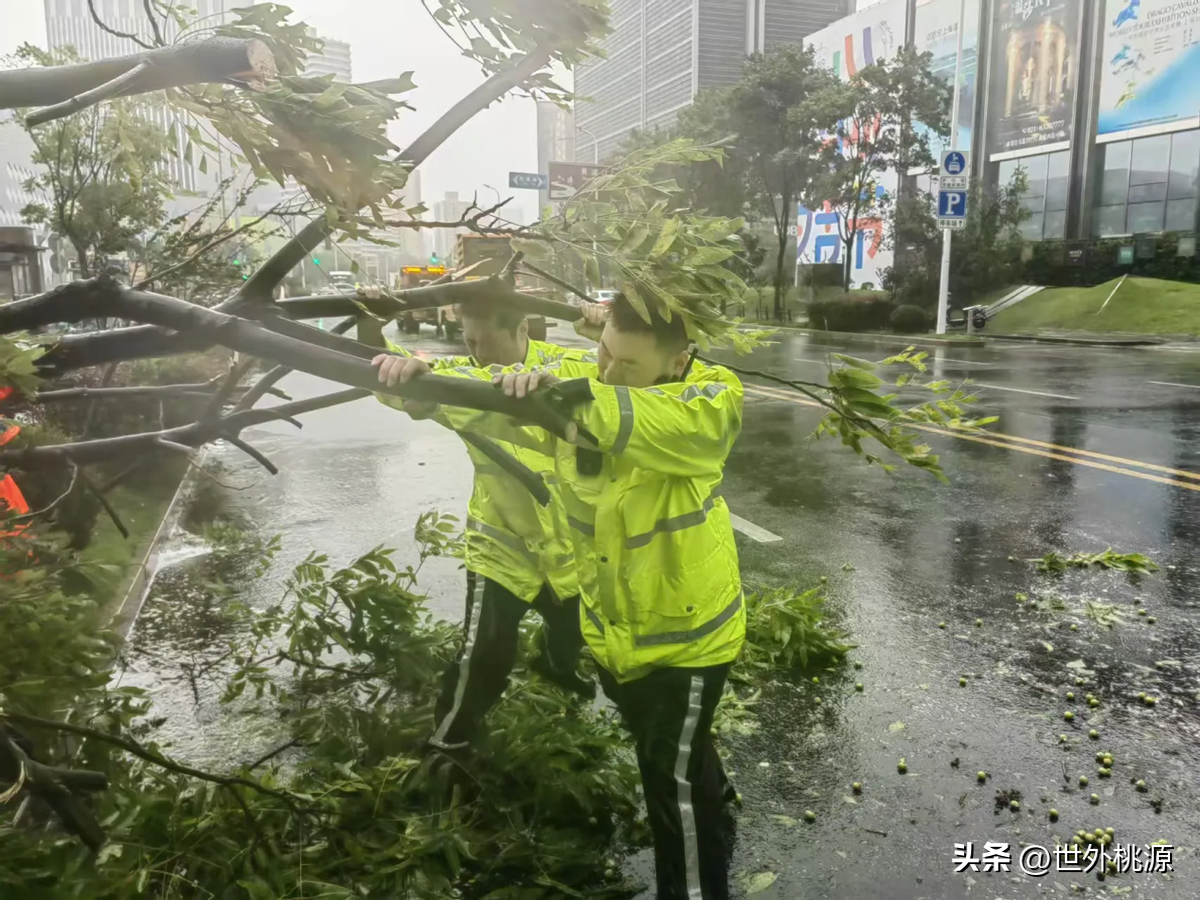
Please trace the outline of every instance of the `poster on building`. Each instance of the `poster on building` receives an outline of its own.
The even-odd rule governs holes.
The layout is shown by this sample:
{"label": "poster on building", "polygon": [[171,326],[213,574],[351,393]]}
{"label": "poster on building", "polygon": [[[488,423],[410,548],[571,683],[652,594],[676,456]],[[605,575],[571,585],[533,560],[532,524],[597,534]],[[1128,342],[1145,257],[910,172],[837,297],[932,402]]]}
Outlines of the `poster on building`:
{"label": "poster on building", "polygon": [[1107,0],[1104,4],[1104,30],[1097,140],[1103,142],[1200,127],[1200,2],[1175,0]]}
{"label": "poster on building", "polygon": [[[963,53],[957,147],[966,149],[971,147],[976,99],[978,41],[980,10],[980,0],[966,0],[965,5],[959,0],[917,0],[914,15],[914,48],[919,53],[929,52],[932,56],[930,66],[932,73],[952,86],[956,68],[960,9],[963,15],[962,49]],[[916,124],[914,130],[928,135],[930,149],[935,159],[939,158],[942,151],[950,149],[949,140],[931,132],[924,125]]]}
{"label": "poster on building", "polygon": [[813,48],[816,61],[830,68],[844,80],[848,81],[859,69],[892,57],[904,46],[906,38],[908,0],[884,0],[875,5],[845,17],[803,39],[804,46]]}
{"label": "poster on building", "polygon": [[[804,39],[804,46],[813,48],[816,61],[830,68],[844,81],[848,81],[861,69],[892,57],[906,44],[908,0],[882,0],[877,3],[842,19]],[[845,249],[838,235],[845,228],[843,216],[826,202],[820,210],[799,209],[797,223],[797,260],[799,264],[835,263],[844,261]],[[851,266],[851,287],[860,289],[879,288],[884,271],[893,265],[893,251],[886,248],[886,222],[877,215],[868,214],[859,219],[850,250]],[[879,178],[876,193],[879,200],[896,194],[899,182],[897,173],[889,170]]]}
{"label": "poster on building", "polygon": [[993,161],[1069,148],[1078,78],[1082,0],[998,0],[995,6],[989,85],[987,128],[988,157]]}

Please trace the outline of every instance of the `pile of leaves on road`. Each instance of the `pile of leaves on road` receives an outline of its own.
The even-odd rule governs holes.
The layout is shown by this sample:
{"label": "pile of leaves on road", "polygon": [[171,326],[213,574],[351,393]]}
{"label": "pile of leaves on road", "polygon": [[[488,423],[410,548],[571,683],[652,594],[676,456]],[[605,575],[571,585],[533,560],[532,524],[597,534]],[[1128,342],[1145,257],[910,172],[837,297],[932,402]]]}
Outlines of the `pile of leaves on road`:
{"label": "pile of leaves on road", "polygon": [[[273,721],[283,740],[209,773],[192,769],[154,741],[173,715],[192,710],[159,709],[141,690],[107,685],[114,643],[94,634],[94,605],[64,587],[69,564],[0,582],[0,621],[6,625],[6,652],[0,655],[0,719],[30,738],[41,761],[104,773],[110,786],[84,800],[107,839],[95,854],[34,803],[14,822],[24,792],[0,811],[0,893],[7,898],[225,897],[536,898],[632,896],[638,886],[623,883],[615,860],[647,840],[631,743],[616,718],[519,672],[490,718],[480,750],[462,759],[425,753],[440,675],[461,645],[461,627],[431,617],[417,588],[418,570],[396,565],[389,550],[377,549],[341,569],[315,554],[293,569],[281,601],[263,610],[227,604],[244,637],[212,650],[225,679],[223,703],[236,715]],[[775,591],[747,596],[752,631],[745,664],[747,679],[841,655],[844,633],[825,629],[818,592]],[[731,691],[718,717],[719,733],[730,738],[753,731],[757,693],[750,687],[740,698]],[[454,553],[454,521],[428,513],[417,526],[421,558]],[[61,733],[64,721],[77,730],[69,743]],[[26,552],[25,538],[8,552]]]}
{"label": "pile of leaves on road", "polygon": [[1100,553],[1078,553],[1067,556],[1052,550],[1036,562],[1036,571],[1049,574],[1060,574],[1071,568],[1086,568],[1094,566],[1100,568],[1137,574],[1149,574],[1158,570],[1158,566],[1142,553],[1116,553],[1111,547]]}

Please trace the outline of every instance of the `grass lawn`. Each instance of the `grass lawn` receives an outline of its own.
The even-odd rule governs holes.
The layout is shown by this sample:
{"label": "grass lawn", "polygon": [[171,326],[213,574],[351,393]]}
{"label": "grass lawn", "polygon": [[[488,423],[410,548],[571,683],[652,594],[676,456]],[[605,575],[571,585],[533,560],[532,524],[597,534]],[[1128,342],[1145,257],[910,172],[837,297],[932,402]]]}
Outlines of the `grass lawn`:
{"label": "grass lawn", "polygon": [[105,621],[115,612],[137,575],[150,543],[156,533],[188,464],[183,460],[171,457],[165,465],[135,476],[109,493],[107,497],[131,535],[125,539],[105,511],[100,511],[91,542],[81,553],[81,561],[106,568],[94,573],[101,596],[97,597]]}
{"label": "grass lawn", "polygon": [[1049,288],[999,313],[987,329],[999,333],[1032,333],[1045,330],[1074,331],[1095,333],[1200,334],[1200,285],[1156,279],[1129,277],[1101,313],[1101,309],[1118,280],[1089,288]]}

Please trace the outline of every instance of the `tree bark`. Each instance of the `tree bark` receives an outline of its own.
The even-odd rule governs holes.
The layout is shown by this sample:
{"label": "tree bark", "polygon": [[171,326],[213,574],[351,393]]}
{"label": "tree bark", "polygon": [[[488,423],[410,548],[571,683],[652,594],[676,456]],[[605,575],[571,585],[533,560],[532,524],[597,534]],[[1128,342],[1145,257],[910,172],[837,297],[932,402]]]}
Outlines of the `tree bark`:
{"label": "tree bark", "polygon": [[783,321],[785,308],[786,288],[784,281],[784,270],[785,254],[788,238],[787,232],[788,212],[792,199],[790,192],[785,190],[781,196],[781,212],[779,220],[781,224],[778,230],[778,245],[774,283],[774,317],[779,321]]}
{"label": "tree bark", "polygon": [[133,55],[81,64],[0,71],[0,109],[46,106],[66,102],[78,95],[112,81],[145,61],[151,64],[146,72],[115,96],[124,96],[151,92],[167,88],[214,82],[234,84],[256,90],[263,90],[267,81],[275,76],[276,68],[272,54],[264,42],[221,37],[211,37],[203,40],[189,41]]}

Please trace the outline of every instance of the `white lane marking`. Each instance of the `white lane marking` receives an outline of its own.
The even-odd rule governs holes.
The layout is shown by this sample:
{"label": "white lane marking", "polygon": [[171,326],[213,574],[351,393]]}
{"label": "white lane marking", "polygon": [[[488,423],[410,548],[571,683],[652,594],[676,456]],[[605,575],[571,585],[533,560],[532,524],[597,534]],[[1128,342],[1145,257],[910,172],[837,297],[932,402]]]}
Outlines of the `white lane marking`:
{"label": "white lane marking", "polygon": [[731,524],[735,530],[739,531],[751,539],[761,543],[767,543],[781,541],[782,537],[774,534],[730,512]]}
{"label": "white lane marking", "polygon": [[1160,386],[1165,386],[1183,388],[1200,389],[1200,385],[1194,385],[1188,384],[1153,381],[1148,381],[1149,384]]}
{"label": "white lane marking", "polygon": [[992,389],[1046,397],[1065,400],[1078,401],[1079,397],[1016,388],[982,383],[980,382],[974,382],[974,386],[982,388]]}

